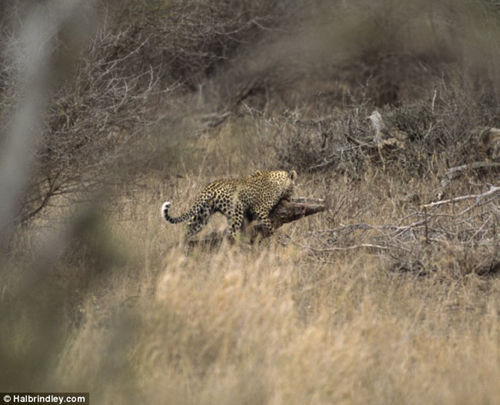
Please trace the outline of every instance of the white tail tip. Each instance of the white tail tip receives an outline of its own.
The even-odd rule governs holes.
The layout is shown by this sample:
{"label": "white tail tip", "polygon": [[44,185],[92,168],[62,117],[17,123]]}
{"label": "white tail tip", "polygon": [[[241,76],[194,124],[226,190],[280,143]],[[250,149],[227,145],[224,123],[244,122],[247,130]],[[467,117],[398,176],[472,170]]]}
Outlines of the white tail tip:
{"label": "white tail tip", "polygon": [[161,214],[163,218],[165,218],[165,214],[168,210],[171,204],[169,201],[167,201],[163,203],[161,210]]}

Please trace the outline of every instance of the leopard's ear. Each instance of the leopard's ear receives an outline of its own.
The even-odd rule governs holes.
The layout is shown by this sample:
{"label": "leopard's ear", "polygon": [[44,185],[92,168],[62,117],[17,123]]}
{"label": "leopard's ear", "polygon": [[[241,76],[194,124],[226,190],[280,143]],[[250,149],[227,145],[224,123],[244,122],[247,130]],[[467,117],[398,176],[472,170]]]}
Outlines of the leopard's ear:
{"label": "leopard's ear", "polygon": [[263,172],[261,170],[257,170],[253,175],[254,176],[259,176],[263,175]]}
{"label": "leopard's ear", "polygon": [[289,173],[289,176],[292,181],[295,181],[296,180],[298,176],[296,171],[295,170],[291,170]]}

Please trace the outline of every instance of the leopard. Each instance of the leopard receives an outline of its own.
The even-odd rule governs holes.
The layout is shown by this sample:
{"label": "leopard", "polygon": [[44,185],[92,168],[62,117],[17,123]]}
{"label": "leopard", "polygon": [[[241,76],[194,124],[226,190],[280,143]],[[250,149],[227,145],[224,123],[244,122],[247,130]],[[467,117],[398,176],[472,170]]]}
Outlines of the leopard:
{"label": "leopard", "polygon": [[290,200],[294,192],[297,174],[295,170],[287,171],[283,170],[263,171],[259,170],[247,177],[219,179],[210,183],[199,193],[190,209],[179,217],[173,217],[168,213],[172,203],[168,201],[163,203],[161,210],[162,215],[165,220],[173,224],[188,221],[185,237],[187,241],[198,233],[207,224],[210,217],[215,213],[222,213],[227,218],[230,239],[234,241],[241,235],[245,218],[261,220],[269,237],[273,234],[272,222],[269,216],[272,210],[283,200]]}

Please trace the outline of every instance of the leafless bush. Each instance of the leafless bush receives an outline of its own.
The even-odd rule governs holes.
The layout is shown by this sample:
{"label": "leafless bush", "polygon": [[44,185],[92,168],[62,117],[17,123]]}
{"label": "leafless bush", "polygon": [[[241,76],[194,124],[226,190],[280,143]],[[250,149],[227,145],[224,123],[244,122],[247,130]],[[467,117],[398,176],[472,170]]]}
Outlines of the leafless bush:
{"label": "leafless bush", "polygon": [[269,124],[276,126],[283,135],[281,141],[276,146],[279,158],[283,165],[313,171],[324,170],[334,170],[353,174],[372,165],[384,165],[390,170],[423,176],[429,173],[431,160],[438,158],[450,167],[487,159],[476,128],[493,127],[500,125],[495,105],[481,99],[482,94],[477,94],[473,90],[461,87],[457,82],[441,83],[428,97],[394,108],[387,108],[380,110],[388,127],[398,130],[405,138],[405,142],[385,149],[380,153],[374,140],[375,132],[367,119],[375,107],[365,102],[342,110],[336,109],[326,116],[303,117],[298,114],[287,114],[268,120]]}
{"label": "leafless bush", "polygon": [[[96,185],[102,183],[107,173],[122,171],[132,172],[147,164],[152,144],[161,146],[164,138],[144,141],[153,125],[157,134],[161,125],[169,125],[169,138],[174,138],[181,114],[186,115],[186,108],[169,106],[175,105],[164,96],[175,88],[178,95],[196,89],[237,52],[238,48],[249,41],[259,41],[260,35],[276,25],[284,18],[282,5],[265,2],[245,2],[229,0],[223,3],[204,1],[166,3],[162,2],[101,4],[98,9],[104,16],[101,26],[91,40],[88,47],[76,42],[71,30],[63,27],[55,34],[57,38],[50,52],[56,56],[57,90],[51,99],[37,156],[35,173],[18,212],[18,220],[24,221],[39,213],[54,196],[86,193]],[[5,123],[17,91],[12,59],[7,51],[1,56],[0,87]],[[2,23],[5,43],[16,47],[14,25],[4,16]],[[19,4],[11,2],[11,15],[21,13]]]}
{"label": "leafless bush", "polygon": [[[104,180],[117,180],[118,176],[110,175],[113,169],[119,169],[119,162],[140,153],[141,132],[147,135],[147,129],[157,118],[151,113],[152,99],[160,99],[169,89],[160,89],[158,82],[158,72],[151,67],[147,70],[135,71],[126,71],[127,56],[111,57],[117,39],[123,33],[101,30],[93,40],[88,53],[79,65],[73,79],[61,87],[53,99],[46,118],[46,128],[37,158],[38,167],[37,176],[30,190],[28,201],[33,202],[22,214],[22,219],[27,219],[41,210],[52,196],[89,191]],[[129,57],[135,53],[138,49],[130,49]]]}
{"label": "leafless bush", "polygon": [[128,1],[124,7],[123,2],[116,3],[119,28],[123,33],[116,41],[115,52],[117,57],[127,55],[131,49],[138,49],[135,55],[129,62],[128,69],[141,70],[142,65],[151,66],[160,71],[160,79],[167,83],[181,83],[191,90],[197,90],[199,85],[208,77],[212,76],[221,65],[227,64],[241,47],[250,43],[256,45],[261,41],[264,33],[281,25],[290,11],[293,1],[286,5],[279,2],[228,0],[217,2],[207,0],[197,1],[177,1],[167,2],[158,1],[143,3]]}

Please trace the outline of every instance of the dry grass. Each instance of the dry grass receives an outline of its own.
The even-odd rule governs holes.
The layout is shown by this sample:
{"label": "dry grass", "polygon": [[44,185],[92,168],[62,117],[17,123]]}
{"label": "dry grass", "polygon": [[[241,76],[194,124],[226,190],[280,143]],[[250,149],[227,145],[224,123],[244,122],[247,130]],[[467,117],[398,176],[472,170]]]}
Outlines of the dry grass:
{"label": "dry grass", "polygon": [[[61,334],[51,352],[57,354],[44,374],[22,388],[56,387],[61,391],[90,391],[93,403],[251,404],[404,403],[477,403],[492,404],[500,401],[500,308],[498,275],[458,274],[451,270],[478,259],[479,250],[462,259],[451,242],[448,250],[429,247],[427,263],[434,265],[425,277],[416,272],[392,271],[395,260],[382,252],[365,250],[315,253],[301,247],[309,244],[308,232],[331,228],[341,223],[358,221],[372,224],[391,221],[406,214],[408,207],[395,208],[395,198],[383,198],[382,190],[397,194],[406,186],[369,174],[365,182],[355,185],[341,178],[329,179],[319,175],[301,176],[299,195],[348,195],[348,202],[333,219],[328,212],[287,226],[271,241],[259,247],[227,246],[217,252],[186,251],[179,244],[184,229],[163,222],[159,215],[159,203],[168,196],[176,202],[188,199],[210,176],[196,175],[167,182],[150,181],[146,190],[118,198],[108,216],[92,213],[94,220],[84,222],[79,238],[68,246],[69,257],[54,262],[55,270],[47,272],[51,284],[55,280],[66,291],[58,303],[47,301],[41,311],[24,301],[18,312],[28,319],[50,309],[52,305],[64,305],[64,315],[55,329]],[[29,338],[21,329],[2,342],[5,349]],[[4,300],[19,287],[15,277],[7,285]],[[31,330],[34,339],[47,333],[42,326]],[[430,187],[417,181],[412,188],[423,193]],[[176,204],[176,210],[188,207],[185,202]]]}

